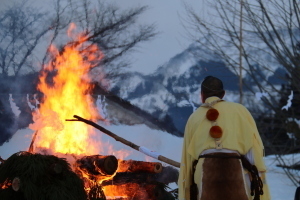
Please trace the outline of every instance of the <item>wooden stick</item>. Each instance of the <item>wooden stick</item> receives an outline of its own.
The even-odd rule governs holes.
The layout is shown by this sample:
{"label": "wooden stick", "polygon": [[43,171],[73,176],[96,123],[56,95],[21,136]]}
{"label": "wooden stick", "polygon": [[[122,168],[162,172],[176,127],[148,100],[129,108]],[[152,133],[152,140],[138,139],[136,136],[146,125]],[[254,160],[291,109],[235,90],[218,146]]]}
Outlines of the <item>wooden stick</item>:
{"label": "wooden stick", "polygon": [[80,121],[90,125],[94,127],[104,133],[115,139],[115,140],[120,142],[130,147],[147,155],[152,157],[169,164],[176,167],[180,168],[180,163],[165,157],[161,155],[155,154],[157,155],[152,155],[150,151],[144,147],[140,146],[137,145],[115,134],[101,126],[89,120],[83,118],[76,115],[72,116],[77,119],[66,119],[66,121]]}

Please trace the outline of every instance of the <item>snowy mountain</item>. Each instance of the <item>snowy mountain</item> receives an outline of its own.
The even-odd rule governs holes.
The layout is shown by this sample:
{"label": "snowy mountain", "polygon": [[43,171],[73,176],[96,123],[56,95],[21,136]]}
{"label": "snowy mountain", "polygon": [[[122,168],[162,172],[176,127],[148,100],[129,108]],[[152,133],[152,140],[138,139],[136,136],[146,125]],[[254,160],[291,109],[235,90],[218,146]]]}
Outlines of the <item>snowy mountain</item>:
{"label": "snowy mountain", "polygon": [[[226,92],[226,96],[227,100],[233,101],[237,102],[239,97],[239,79],[232,69],[229,69],[224,63],[221,58],[213,53],[192,43],[189,48],[173,57],[163,65],[158,68],[154,73],[147,75],[143,75],[137,72],[128,74],[127,79],[119,80],[112,89],[112,92],[125,99],[144,110],[146,110],[160,119],[170,115],[175,126],[183,133],[185,124],[189,116],[200,104],[200,100],[199,96],[200,92],[199,87],[202,81],[206,76],[210,75],[218,77],[223,81]],[[244,93],[253,97],[251,99],[247,98],[246,102],[246,107],[251,108],[256,100],[254,95],[248,91],[255,90],[254,85],[251,78],[247,75],[243,77],[244,85],[249,86],[244,88]],[[284,76],[284,70],[280,68],[274,69],[275,73],[267,78],[272,84],[279,86],[284,82],[277,77]],[[263,70],[258,70],[261,76],[266,76]]]}

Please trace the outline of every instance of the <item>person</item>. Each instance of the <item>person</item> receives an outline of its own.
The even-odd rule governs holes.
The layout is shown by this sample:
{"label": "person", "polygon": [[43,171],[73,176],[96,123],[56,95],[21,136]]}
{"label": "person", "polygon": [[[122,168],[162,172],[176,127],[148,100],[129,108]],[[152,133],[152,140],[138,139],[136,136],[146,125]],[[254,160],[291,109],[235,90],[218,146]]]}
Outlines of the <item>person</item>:
{"label": "person", "polygon": [[[203,81],[201,85],[201,99],[203,104],[189,117],[185,128],[181,161],[178,183],[179,191],[179,200],[188,200],[192,199],[211,200],[219,199],[234,200],[252,199],[254,194],[254,199],[269,200],[270,198],[269,190],[265,178],[266,167],[263,159],[264,155],[264,148],[254,120],[249,111],[243,105],[223,100],[225,94],[222,81],[214,76],[207,76]],[[251,165],[245,168],[244,162],[246,162]],[[196,185],[196,198],[192,191],[195,191]]]}

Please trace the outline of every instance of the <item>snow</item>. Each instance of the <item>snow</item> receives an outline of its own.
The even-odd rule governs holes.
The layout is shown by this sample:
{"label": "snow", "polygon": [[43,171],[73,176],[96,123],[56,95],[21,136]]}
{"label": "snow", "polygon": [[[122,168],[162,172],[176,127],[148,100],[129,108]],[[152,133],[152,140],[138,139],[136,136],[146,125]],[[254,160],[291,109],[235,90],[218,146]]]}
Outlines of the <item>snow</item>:
{"label": "snow", "polygon": [[167,104],[176,102],[176,97],[175,99],[174,95],[169,93],[166,88],[162,87],[154,91],[152,91],[148,94],[142,96],[138,98],[133,99],[129,102],[133,104],[133,105],[137,105],[138,107],[143,108],[149,112],[149,113],[153,113],[154,112],[158,109],[163,111],[167,111],[169,106],[169,105]]}
{"label": "snow", "polygon": [[194,54],[187,51],[183,51],[183,53],[178,54],[173,57],[167,62],[159,68],[157,69],[155,73],[160,73],[166,75],[164,76],[163,85],[167,85],[169,83],[167,82],[171,77],[175,77],[177,78],[185,74],[186,75],[187,75],[186,71],[187,72],[191,66],[195,65],[197,61]]}
{"label": "snow", "polygon": [[256,92],[255,94],[256,100],[260,101],[262,97],[268,97],[269,96],[268,93],[264,92],[260,93],[262,92]]}
{"label": "snow", "polygon": [[[144,125],[129,126],[121,125],[117,126],[103,125],[102,126],[121,137],[122,137],[136,144],[147,148],[175,161],[179,162],[180,161],[183,138],[177,137],[162,131],[153,130]],[[266,156],[265,160],[268,171],[267,176],[267,180],[270,189],[272,200],[293,199],[296,188],[285,174],[282,168],[276,166],[277,163],[275,155]],[[128,147],[121,143],[98,131],[93,137],[97,140],[101,140],[102,144],[111,144],[113,148],[108,148],[103,151],[105,152],[98,152],[105,155],[110,154],[114,155],[117,157],[120,152],[127,152],[128,156],[122,159],[129,159],[151,161],[156,162],[156,160]],[[23,129],[18,131],[8,143],[4,143],[0,148],[0,156],[4,159],[6,159],[13,154],[19,151],[24,151],[28,150],[30,144],[33,131],[29,129]],[[292,158],[291,156],[285,156],[286,161],[290,162]],[[177,184],[171,184],[170,187],[177,188]],[[300,158],[300,155],[296,155],[296,160]]]}
{"label": "snow", "polygon": [[[277,158],[273,155],[265,157],[265,161],[267,166],[268,171],[267,175],[267,179],[269,186],[272,199],[273,200],[294,199],[294,196],[296,188],[293,184],[290,179],[288,179],[282,168],[276,166],[277,162],[276,159]],[[288,159],[287,157],[284,158]]]}
{"label": "snow", "polygon": [[130,77],[125,79],[126,80],[122,79],[122,86],[124,86],[120,88],[120,96],[121,96],[126,99],[127,97],[128,99],[128,95],[135,90],[136,90],[136,87],[141,84],[144,88],[144,79],[139,75],[135,74]]}
{"label": "snow", "polygon": [[287,104],[281,108],[283,109],[282,110],[286,109],[284,110],[286,110],[290,109],[288,108],[291,107],[293,98],[293,91],[291,91],[291,93],[288,97]]}
{"label": "snow", "polygon": [[9,102],[12,109],[12,111],[15,115],[17,118],[21,112],[17,106],[16,105],[13,98],[12,99],[12,94],[9,94]]}

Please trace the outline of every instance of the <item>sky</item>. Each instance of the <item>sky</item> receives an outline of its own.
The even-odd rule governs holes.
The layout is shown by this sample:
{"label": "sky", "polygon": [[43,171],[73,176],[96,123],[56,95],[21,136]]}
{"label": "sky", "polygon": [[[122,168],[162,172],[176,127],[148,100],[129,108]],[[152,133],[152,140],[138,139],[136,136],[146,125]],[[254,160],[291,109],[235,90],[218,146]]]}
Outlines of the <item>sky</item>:
{"label": "sky", "polygon": [[[148,6],[148,10],[143,13],[138,20],[138,23],[156,24],[156,30],[159,34],[152,40],[144,43],[139,46],[134,53],[131,54],[130,59],[132,63],[131,71],[136,71],[145,74],[153,73],[157,68],[165,63],[174,56],[182,52],[191,44],[191,40],[187,38],[187,35],[181,19],[185,17],[185,11],[184,4],[186,3],[191,6],[200,13],[205,13],[207,8],[208,8],[204,2],[208,0],[166,0],[162,1],[158,0],[109,0],[109,2],[114,3],[122,9],[126,9],[138,6]],[[52,0],[29,0],[30,4],[43,8],[50,8]],[[19,2],[21,0],[0,0],[0,10],[10,5],[15,2]]]}
{"label": "sky", "polygon": [[133,69],[140,72],[145,73],[149,73],[154,72],[156,68],[164,64],[171,58],[184,50],[191,44],[191,40],[187,38],[187,35],[181,19],[185,17],[185,12],[184,3],[187,3],[191,6],[196,10],[205,11],[205,0],[191,0],[187,1],[179,0],[166,0],[162,1],[156,0],[148,1],[150,0],[111,0],[122,8],[130,7],[138,5],[146,5],[150,8],[143,14],[139,20],[146,23],[155,23],[157,28],[158,34],[155,39],[142,45],[138,50],[140,50],[133,55]]}

